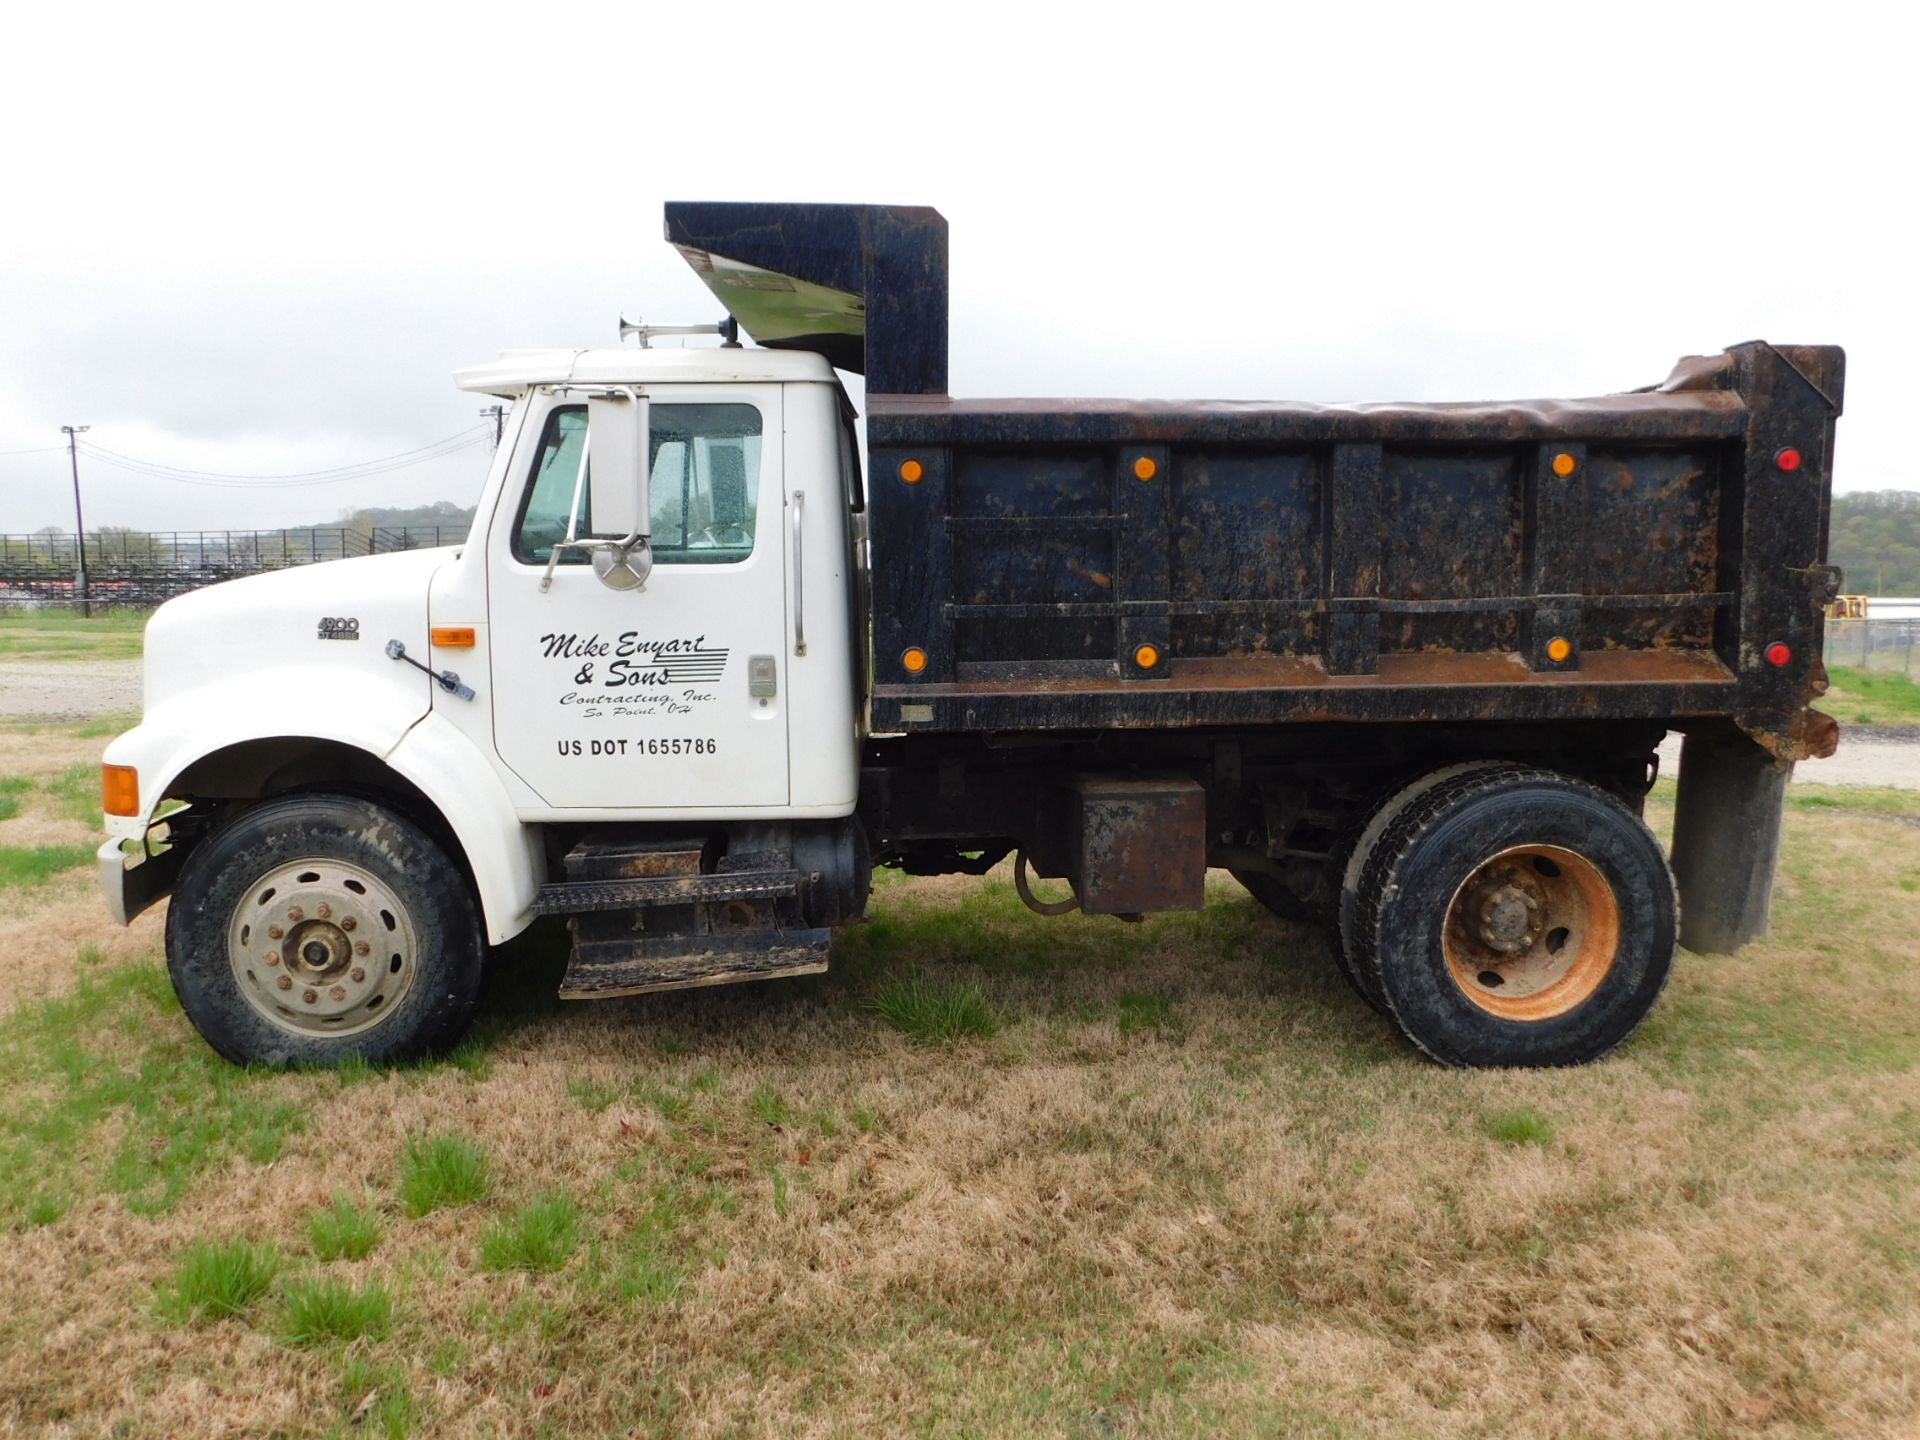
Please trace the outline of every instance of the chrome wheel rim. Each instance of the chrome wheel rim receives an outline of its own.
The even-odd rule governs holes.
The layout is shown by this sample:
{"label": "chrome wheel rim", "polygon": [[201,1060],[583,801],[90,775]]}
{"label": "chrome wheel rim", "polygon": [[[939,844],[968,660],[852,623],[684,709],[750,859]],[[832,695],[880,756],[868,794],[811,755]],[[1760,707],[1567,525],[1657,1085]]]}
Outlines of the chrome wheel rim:
{"label": "chrome wheel rim", "polygon": [[308,859],[282,865],[259,877],[236,907],[228,931],[228,954],[237,988],[257,1014],[280,1029],[302,1037],[353,1035],[375,1026],[398,1005],[413,983],[418,967],[417,937],[407,910],[387,884],[360,866],[332,859]]}

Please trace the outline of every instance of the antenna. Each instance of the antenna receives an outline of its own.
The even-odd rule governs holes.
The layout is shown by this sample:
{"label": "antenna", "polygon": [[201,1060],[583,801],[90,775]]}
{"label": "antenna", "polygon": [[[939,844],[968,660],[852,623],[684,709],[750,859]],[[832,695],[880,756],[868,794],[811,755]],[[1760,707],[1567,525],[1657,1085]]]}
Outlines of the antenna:
{"label": "antenna", "polygon": [[619,324],[619,336],[622,341],[637,336],[641,349],[650,348],[651,339],[656,336],[717,335],[722,338],[722,348],[740,348],[738,320],[731,316],[718,323],[698,325],[651,325],[642,320],[629,321],[622,315]]}

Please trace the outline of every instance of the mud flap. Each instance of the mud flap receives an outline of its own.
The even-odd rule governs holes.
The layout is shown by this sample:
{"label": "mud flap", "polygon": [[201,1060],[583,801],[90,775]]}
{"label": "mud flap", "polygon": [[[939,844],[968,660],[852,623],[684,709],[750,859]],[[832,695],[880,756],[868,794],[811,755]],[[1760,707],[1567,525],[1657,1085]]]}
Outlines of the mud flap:
{"label": "mud flap", "polygon": [[1767,934],[1786,789],[1793,768],[1741,734],[1690,734],[1683,742],[1671,859],[1679,891],[1682,945],[1698,954],[1727,954]]}

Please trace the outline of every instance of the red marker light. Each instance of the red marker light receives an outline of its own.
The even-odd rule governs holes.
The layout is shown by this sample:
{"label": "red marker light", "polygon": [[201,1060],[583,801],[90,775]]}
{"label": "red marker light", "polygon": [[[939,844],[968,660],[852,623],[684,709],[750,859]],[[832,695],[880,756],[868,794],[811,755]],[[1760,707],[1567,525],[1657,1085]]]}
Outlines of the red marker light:
{"label": "red marker light", "polygon": [[1800,451],[1792,447],[1784,447],[1777,452],[1775,458],[1777,467],[1784,472],[1793,472],[1798,470],[1802,463],[1802,456]]}
{"label": "red marker light", "polygon": [[1792,652],[1789,646],[1783,642],[1776,641],[1770,644],[1764,652],[1766,660],[1775,667],[1784,667],[1792,660]]}

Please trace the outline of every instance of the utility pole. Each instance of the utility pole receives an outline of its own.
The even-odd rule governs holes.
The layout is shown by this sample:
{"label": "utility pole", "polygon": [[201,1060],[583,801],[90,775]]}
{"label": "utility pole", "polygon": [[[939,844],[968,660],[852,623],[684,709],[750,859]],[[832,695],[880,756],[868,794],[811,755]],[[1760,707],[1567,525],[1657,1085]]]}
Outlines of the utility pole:
{"label": "utility pole", "polygon": [[504,416],[507,408],[502,404],[497,403],[480,409],[478,413],[484,418],[491,418],[494,422],[494,449],[498,449],[503,437]]}
{"label": "utility pole", "polygon": [[88,579],[86,566],[85,537],[77,463],[77,436],[90,430],[90,426],[61,426],[62,432],[68,437],[76,518],[76,534],[78,558],[77,595],[83,616],[90,616],[90,603],[88,597]]}

